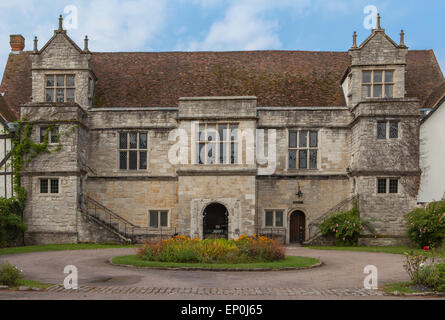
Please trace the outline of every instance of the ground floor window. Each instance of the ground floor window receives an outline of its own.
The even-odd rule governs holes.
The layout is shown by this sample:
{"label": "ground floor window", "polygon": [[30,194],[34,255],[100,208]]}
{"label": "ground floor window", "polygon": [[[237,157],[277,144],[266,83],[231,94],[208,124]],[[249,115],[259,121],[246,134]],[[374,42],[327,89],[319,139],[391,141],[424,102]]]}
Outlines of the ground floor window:
{"label": "ground floor window", "polygon": [[168,211],[166,210],[150,210],[149,213],[149,226],[154,228],[167,227],[168,227]]}
{"label": "ground floor window", "polygon": [[55,178],[50,179],[48,178],[41,178],[40,181],[40,193],[45,194],[51,193],[54,194],[59,193],[59,179]]}
{"label": "ground floor window", "polygon": [[268,227],[283,227],[283,210],[265,210],[265,226]]}
{"label": "ground floor window", "polygon": [[382,194],[390,193],[394,194],[398,193],[398,189],[399,179],[397,178],[378,178],[377,181],[377,193]]}

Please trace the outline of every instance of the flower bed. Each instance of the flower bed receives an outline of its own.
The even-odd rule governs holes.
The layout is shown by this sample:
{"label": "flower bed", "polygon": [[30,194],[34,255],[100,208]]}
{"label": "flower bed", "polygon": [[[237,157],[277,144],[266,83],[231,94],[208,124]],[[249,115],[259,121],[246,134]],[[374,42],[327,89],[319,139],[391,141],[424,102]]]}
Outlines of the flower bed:
{"label": "flower bed", "polygon": [[191,238],[183,236],[177,236],[172,239],[146,243],[141,247],[137,249],[137,257],[142,260],[150,261],[182,263],[229,264],[246,263],[279,261],[285,259],[285,251],[283,246],[275,240],[260,236],[249,236],[243,235],[234,240],[218,239],[209,239],[201,240],[197,238]]}

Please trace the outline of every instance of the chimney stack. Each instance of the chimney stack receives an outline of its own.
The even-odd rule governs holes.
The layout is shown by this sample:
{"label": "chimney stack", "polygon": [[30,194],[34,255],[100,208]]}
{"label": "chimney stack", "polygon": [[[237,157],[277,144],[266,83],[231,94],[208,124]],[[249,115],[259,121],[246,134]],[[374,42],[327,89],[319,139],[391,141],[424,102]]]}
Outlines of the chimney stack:
{"label": "chimney stack", "polygon": [[10,35],[10,42],[11,50],[14,52],[20,52],[24,50],[25,46],[25,38],[21,35]]}

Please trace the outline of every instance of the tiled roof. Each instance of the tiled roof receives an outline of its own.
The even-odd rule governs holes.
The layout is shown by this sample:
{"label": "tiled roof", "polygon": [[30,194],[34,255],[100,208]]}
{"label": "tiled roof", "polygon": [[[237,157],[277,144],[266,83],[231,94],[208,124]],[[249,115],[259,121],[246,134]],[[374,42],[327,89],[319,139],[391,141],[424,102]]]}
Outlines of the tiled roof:
{"label": "tiled roof", "polygon": [[424,107],[427,108],[432,108],[436,107],[439,102],[445,97],[445,82],[443,82],[433,91],[425,102]]}
{"label": "tiled roof", "polygon": [[21,104],[26,103],[31,101],[32,91],[31,66],[30,52],[22,52],[18,54],[10,54],[4,72],[2,82],[0,86],[0,93],[5,93],[5,99],[14,110],[14,112],[18,119],[19,115],[19,111],[18,106]]}
{"label": "tiled roof", "polygon": [[[343,75],[350,63],[348,52],[271,51],[243,51],[241,52],[181,52],[143,53],[93,53],[91,61],[92,68],[98,79],[94,100],[94,107],[144,107],[153,106],[162,107],[177,106],[178,97],[203,96],[258,96],[258,106],[339,106],[346,105],[340,83]],[[443,82],[444,78],[432,50],[408,51],[407,60],[406,88],[408,97],[418,97],[423,105],[437,86]],[[13,107],[31,100],[31,70],[30,51],[18,54],[11,54],[6,67],[0,92],[7,92],[5,97]]]}
{"label": "tiled roof", "polygon": [[4,121],[8,122],[12,122],[19,119],[17,118],[19,118],[15,111],[17,111],[16,110],[10,107],[7,101],[4,96],[0,96],[0,116]]}

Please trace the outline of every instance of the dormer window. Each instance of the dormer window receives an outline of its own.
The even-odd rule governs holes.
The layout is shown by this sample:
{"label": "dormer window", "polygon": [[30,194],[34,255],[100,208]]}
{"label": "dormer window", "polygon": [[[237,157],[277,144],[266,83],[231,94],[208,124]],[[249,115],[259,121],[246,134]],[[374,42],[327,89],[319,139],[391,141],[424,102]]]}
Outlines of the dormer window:
{"label": "dormer window", "polygon": [[45,80],[45,90],[46,102],[55,102],[59,103],[70,102],[75,102],[75,75],[46,75]]}
{"label": "dormer window", "polygon": [[371,98],[393,98],[394,82],[394,70],[373,70],[369,71],[362,71],[362,96],[364,99]]}

